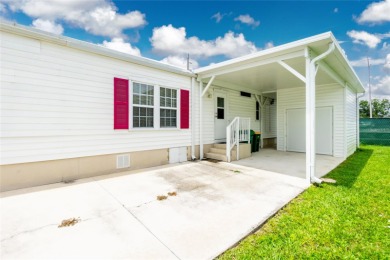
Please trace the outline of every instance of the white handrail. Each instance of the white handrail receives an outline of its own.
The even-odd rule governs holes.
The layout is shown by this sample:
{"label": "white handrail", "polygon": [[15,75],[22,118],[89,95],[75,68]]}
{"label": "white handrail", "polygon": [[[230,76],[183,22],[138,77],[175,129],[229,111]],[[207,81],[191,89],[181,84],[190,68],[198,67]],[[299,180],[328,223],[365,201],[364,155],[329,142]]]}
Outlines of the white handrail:
{"label": "white handrail", "polygon": [[250,118],[245,118],[235,117],[229,125],[227,126],[226,131],[226,154],[228,162],[232,161],[231,160],[231,151],[234,147],[236,144],[237,148],[237,152],[236,157],[238,161],[239,159],[239,143],[243,141],[250,143]]}

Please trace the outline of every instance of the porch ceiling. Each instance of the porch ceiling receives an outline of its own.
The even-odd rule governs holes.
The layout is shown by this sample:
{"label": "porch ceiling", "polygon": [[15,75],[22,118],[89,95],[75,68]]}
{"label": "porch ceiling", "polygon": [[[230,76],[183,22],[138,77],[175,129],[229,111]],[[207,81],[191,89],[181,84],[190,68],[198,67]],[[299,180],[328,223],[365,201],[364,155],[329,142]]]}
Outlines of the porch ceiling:
{"label": "porch ceiling", "polygon": [[[215,78],[217,79],[213,85],[223,85],[225,82],[238,88],[243,87],[253,89],[262,92],[275,91],[278,89],[297,87],[304,87],[305,83],[277,63],[273,63],[265,65],[220,75]],[[305,59],[301,57],[288,60],[284,62],[293,68],[302,75],[305,76]],[[337,82],[321,70],[319,70],[316,78],[316,82],[318,85],[335,83]]]}
{"label": "porch ceiling", "polygon": [[347,83],[352,87],[356,89],[358,93],[364,92],[364,88],[351,67],[334,37],[331,33],[326,33],[258,52],[253,54],[216,64],[196,70],[195,72],[203,82],[207,83],[212,76],[216,76],[213,85],[221,87],[228,86],[237,89],[247,88],[252,89],[256,92],[268,92],[286,88],[304,87],[305,83],[277,62],[281,60],[305,78],[306,62],[304,55],[305,48],[308,47],[314,57],[326,51],[329,47],[329,42],[336,42],[336,49],[321,62],[316,77],[316,85],[321,85],[338,83],[344,85]]}

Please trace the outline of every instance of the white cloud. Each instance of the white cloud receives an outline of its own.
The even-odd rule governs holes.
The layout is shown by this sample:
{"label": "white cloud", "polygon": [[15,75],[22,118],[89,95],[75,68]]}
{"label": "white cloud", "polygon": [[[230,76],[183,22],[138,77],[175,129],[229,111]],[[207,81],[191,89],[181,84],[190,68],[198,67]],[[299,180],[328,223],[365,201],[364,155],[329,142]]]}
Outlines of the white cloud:
{"label": "white cloud", "polygon": [[390,50],[390,44],[389,44],[386,42],[384,42],[382,46],[382,50],[385,51]]}
{"label": "white cloud", "polygon": [[256,27],[260,25],[260,21],[257,21],[252,17],[248,14],[244,15],[239,15],[238,17],[234,18],[234,21],[240,21],[242,23],[249,25],[253,27]]}
{"label": "white cloud", "polygon": [[370,48],[376,48],[377,45],[381,42],[381,38],[379,36],[363,31],[359,31],[351,30],[353,31],[348,31],[347,34],[350,38],[352,38],[354,43],[365,45],[369,47]]}
{"label": "white cloud", "polygon": [[390,22],[390,0],[386,0],[379,2],[375,2],[367,6],[367,7],[356,20],[360,23],[372,23],[374,24],[386,22]]}
{"label": "white cloud", "polygon": [[218,23],[223,19],[223,17],[227,14],[222,14],[219,12],[215,14],[211,17],[211,19],[215,19],[217,24]]}
{"label": "white cloud", "polygon": [[125,53],[136,56],[141,56],[141,53],[139,49],[135,47],[131,46],[131,44],[126,42],[125,42],[123,38],[115,37],[117,38],[114,38],[110,41],[103,41],[103,42],[102,46]]}
{"label": "white cloud", "polygon": [[[183,57],[184,56],[171,55],[161,60],[161,62],[179,67],[186,69],[187,69],[187,58]],[[197,61],[195,60],[190,58],[190,69],[195,69],[199,67],[199,65]]]}
{"label": "white cloud", "polygon": [[1,3],[0,4],[0,14],[3,14],[7,12],[7,8],[6,8],[5,4]]}
{"label": "white cloud", "polygon": [[339,9],[338,8],[334,8],[333,12],[336,13],[338,13]]}
{"label": "white cloud", "polygon": [[86,1],[72,0],[3,0],[3,2],[7,4],[10,10],[14,12],[20,11],[29,16],[36,19],[37,18],[54,22],[57,21],[62,21],[76,27],[81,28],[92,34],[113,37],[122,37],[122,30],[140,27],[146,24],[145,15],[138,11],[133,11],[122,14],[118,13],[115,5],[109,0],[90,0]]}
{"label": "white cloud", "polygon": [[371,90],[372,96],[375,96],[381,98],[385,98],[389,99],[390,97],[390,76],[388,75],[387,75],[380,79],[378,83],[372,85]]}
{"label": "white cloud", "polygon": [[62,34],[64,30],[61,24],[57,24],[54,22],[48,20],[40,19],[37,19],[32,22],[33,27],[34,27],[41,30],[59,35],[61,35]]}
{"label": "white cloud", "polygon": [[[366,57],[362,57],[362,58],[358,60],[354,60],[350,62],[352,66],[357,67],[366,67],[368,66],[368,62]],[[385,64],[385,59],[372,59],[370,58],[369,60],[370,66],[373,66]]]}
{"label": "white cloud", "polygon": [[387,54],[384,66],[385,70],[389,71],[390,73],[390,53],[388,54]]}
{"label": "white cloud", "polygon": [[268,49],[274,47],[274,44],[271,40],[269,43],[268,41],[265,45],[265,49]]}
{"label": "white cloud", "polygon": [[176,28],[171,25],[166,25],[168,26],[157,27],[153,29],[153,34],[150,40],[154,51],[161,54],[170,55],[180,55],[189,53],[191,56],[200,57],[208,57],[220,55],[224,55],[231,58],[237,57],[258,51],[254,43],[247,41],[242,33],[236,34],[230,31],[226,33],[223,37],[219,37],[214,40],[202,40],[195,36],[187,38],[186,34],[186,30],[184,27]]}

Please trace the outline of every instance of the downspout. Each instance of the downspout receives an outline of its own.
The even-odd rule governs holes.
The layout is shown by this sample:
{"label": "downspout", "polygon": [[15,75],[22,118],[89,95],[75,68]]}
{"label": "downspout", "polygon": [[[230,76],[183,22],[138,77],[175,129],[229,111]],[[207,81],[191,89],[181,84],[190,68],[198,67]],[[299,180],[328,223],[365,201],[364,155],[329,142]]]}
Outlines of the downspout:
{"label": "downspout", "polygon": [[202,79],[198,79],[199,83],[199,159],[202,160],[203,158],[203,130],[202,132],[203,125],[202,120],[203,122],[203,115],[202,117],[203,112],[202,111],[203,103],[202,92],[203,84],[201,80]]}
{"label": "downspout", "polygon": [[356,143],[356,147],[359,148],[360,148],[360,112],[359,114],[360,108],[359,99],[365,96],[365,93],[364,93],[360,96],[356,95],[356,111],[357,115],[356,116],[356,128],[357,132]]}
{"label": "downspout", "polygon": [[262,106],[260,101],[261,97],[262,97],[261,95],[259,100],[259,98],[258,95],[255,94],[256,101],[259,103],[259,127],[261,136],[260,141],[260,147],[263,148],[262,133],[262,125],[261,120],[262,116],[261,112]]}
{"label": "downspout", "polygon": [[310,103],[311,101],[311,106],[314,110],[310,112],[311,122],[310,126],[311,130],[310,141],[311,145],[311,149],[309,152],[311,153],[310,160],[310,181],[316,183],[320,183],[323,181],[322,180],[316,177],[315,174],[315,157],[316,151],[315,140],[315,104],[315,87],[316,89],[315,81],[317,70],[316,63],[324,58],[334,51],[335,47],[335,46],[334,42],[332,42],[329,47],[327,51],[316,57],[310,61],[310,66],[309,68],[310,72],[309,79],[306,78],[306,80],[310,80],[310,82],[312,89],[311,98]]}
{"label": "downspout", "polygon": [[194,109],[193,111],[194,105],[193,106],[194,100],[194,85],[195,79],[193,76],[191,79],[191,103],[190,107],[191,115],[191,159],[194,160],[196,159],[195,152],[194,132],[194,120],[195,122],[194,115]]}

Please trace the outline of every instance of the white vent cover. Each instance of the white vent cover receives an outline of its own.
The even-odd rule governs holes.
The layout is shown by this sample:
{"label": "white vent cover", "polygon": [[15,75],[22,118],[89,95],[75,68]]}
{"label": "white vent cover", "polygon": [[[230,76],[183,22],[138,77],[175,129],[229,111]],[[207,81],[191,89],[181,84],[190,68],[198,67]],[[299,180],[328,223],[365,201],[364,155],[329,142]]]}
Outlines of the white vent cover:
{"label": "white vent cover", "polygon": [[187,161],[187,147],[178,147],[176,148],[169,148],[169,163],[174,163],[183,162]]}
{"label": "white vent cover", "polygon": [[130,155],[128,154],[124,154],[122,155],[118,155],[117,158],[117,169],[124,168],[129,168],[130,166]]}

